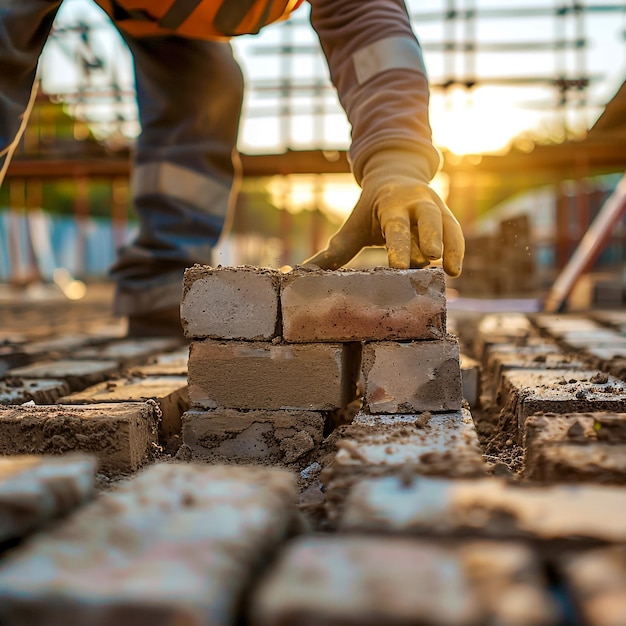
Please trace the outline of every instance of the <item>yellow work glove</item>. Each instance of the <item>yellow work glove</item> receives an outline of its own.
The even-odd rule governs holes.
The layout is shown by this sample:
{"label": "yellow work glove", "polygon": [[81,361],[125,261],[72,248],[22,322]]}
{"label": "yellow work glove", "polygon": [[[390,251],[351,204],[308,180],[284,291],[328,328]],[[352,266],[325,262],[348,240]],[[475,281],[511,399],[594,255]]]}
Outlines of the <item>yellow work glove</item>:
{"label": "yellow work glove", "polygon": [[385,150],[375,154],[366,162],[363,172],[361,196],[349,217],[340,229],[330,240],[326,249],[320,252],[306,262],[324,269],[337,269],[349,261],[364,247],[386,245],[389,267],[401,269],[426,267],[432,261],[442,258],[444,270],[451,276],[458,276],[461,271],[465,245],[461,227],[449,208],[428,185],[423,158],[410,152],[395,150]]}

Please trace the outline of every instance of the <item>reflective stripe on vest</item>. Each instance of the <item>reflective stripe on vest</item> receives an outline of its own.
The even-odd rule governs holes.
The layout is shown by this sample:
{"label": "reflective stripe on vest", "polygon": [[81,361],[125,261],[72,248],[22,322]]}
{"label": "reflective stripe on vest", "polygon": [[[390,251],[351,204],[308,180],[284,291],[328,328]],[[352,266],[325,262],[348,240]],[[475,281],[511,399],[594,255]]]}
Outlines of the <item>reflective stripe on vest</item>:
{"label": "reflective stripe on vest", "polygon": [[120,29],[135,37],[142,37],[160,35],[172,35],[209,40],[224,40],[243,34],[254,34],[267,24],[287,18],[305,0],[95,0],[105,10]]}

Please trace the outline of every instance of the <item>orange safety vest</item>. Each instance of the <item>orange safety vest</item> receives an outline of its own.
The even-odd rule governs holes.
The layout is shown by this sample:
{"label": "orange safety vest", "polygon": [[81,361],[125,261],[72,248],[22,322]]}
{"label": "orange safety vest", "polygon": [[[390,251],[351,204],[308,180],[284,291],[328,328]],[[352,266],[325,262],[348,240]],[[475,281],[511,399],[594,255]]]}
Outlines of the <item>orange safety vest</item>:
{"label": "orange safety vest", "polygon": [[144,37],[162,35],[171,35],[208,40],[226,40],[237,35],[258,33],[261,28],[270,23],[286,19],[304,0],[96,0],[118,27],[134,37]]}

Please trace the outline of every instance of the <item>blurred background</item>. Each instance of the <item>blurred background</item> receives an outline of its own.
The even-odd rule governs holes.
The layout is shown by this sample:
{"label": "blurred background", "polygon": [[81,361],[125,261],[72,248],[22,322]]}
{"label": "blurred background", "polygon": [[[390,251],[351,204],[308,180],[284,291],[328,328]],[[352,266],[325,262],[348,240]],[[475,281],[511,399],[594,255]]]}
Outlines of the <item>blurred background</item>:
{"label": "blurred background", "polygon": [[[444,166],[433,183],[460,220],[468,240],[464,275],[450,282],[451,289],[468,298],[538,298],[550,289],[603,205],[615,190],[626,168],[626,3],[616,0],[408,0],[407,5],[422,46],[431,84],[431,118],[434,140],[444,156]],[[69,298],[82,298],[86,285],[105,282],[117,247],[134,235],[136,225],[129,201],[129,154],[139,130],[130,57],[125,45],[103,12],[91,0],[65,0],[40,63],[42,85],[29,125],[0,192],[0,282],[14,291],[57,282]],[[245,178],[232,228],[215,251],[215,264],[277,266],[295,265],[322,248],[350,211],[360,192],[350,175],[346,157],[350,130],[331,83],[305,4],[289,21],[268,27],[259,35],[235,39],[232,43],[247,80],[240,142]],[[623,306],[626,301],[626,217],[623,210],[571,294],[570,308]],[[369,249],[351,264],[362,267],[387,264],[382,251]]]}

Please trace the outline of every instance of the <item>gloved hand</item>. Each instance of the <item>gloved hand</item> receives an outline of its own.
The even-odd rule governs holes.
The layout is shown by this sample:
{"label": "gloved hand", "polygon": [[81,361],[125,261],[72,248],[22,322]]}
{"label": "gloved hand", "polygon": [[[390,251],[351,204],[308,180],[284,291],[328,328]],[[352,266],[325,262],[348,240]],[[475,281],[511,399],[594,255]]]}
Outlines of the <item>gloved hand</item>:
{"label": "gloved hand", "polygon": [[389,267],[401,269],[426,267],[433,260],[443,258],[443,268],[452,277],[460,275],[465,246],[460,225],[448,207],[429,186],[422,158],[414,153],[398,150],[385,150],[375,154],[366,162],[363,173],[361,196],[351,214],[341,228],[330,240],[327,248],[305,262],[326,269],[337,269],[352,259],[363,247],[385,245],[387,249]]}

